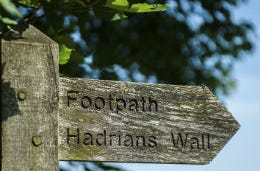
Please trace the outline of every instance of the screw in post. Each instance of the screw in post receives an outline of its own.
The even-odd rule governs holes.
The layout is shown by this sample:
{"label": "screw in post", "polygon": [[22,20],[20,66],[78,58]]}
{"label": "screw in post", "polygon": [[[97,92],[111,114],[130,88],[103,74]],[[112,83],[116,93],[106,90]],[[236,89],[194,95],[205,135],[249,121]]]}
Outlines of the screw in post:
{"label": "screw in post", "polygon": [[39,136],[35,136],[32,138],[32,142],[34,146],[40,146],[42,144],[41,137]]}
{"label": "screw in post", "polygon": [[18,99],[21,101],[25,100],[27,96],[25,92],[23,91],[19,91],[18,94]]}

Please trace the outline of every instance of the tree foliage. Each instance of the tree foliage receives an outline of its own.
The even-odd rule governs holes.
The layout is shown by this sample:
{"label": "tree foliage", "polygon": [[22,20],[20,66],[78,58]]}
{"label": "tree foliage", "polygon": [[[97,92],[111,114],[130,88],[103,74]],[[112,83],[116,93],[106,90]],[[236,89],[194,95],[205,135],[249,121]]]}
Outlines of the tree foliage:
{"label": "tree foliage", "polygon": [[[230,75],[233,61],[242,56],[243,52],[249,52],[252,48],[252,43],[248,37],[248,33],[253,30],[251,24],[245,21],[235,22],[232,17],[232,9],[240,4],[243,0],[164,0],[128,0],[63,0],[59,1],[21,0],[13,3],[9,0],[0,0],[2,9],[0,17],[2,23],[13,25],[17,22],[26,22],[34,25],[60,44],[61,58],[61,73],[66,76],[111,79],[119,79],[139,81],[155,81],[163,83],[184,84],[204,84],[208,86],[214,91],[219,91],[227,94],[229,89],[234,86],[234,81]],[[136,14],[142,12],[166,11],[166,12]],[[1,26],[3,31],[3,24]]]}
{"label": "tree foliage", "polygon": [[125,80],[179,84],[204,84],[210,87],[214,92],[227,94],[235,84],[231,74],[233,63],[242,57],[244,53],[252,51],[252,43],[249,38],[249,34],[253,31],[252,25],[246,21],[235,21],[231,14],[234,9],[246,0],[129,0],[62,0],[58,1],[50,0],[45,1],[39,0],[22,0],[16,1],[0,0],[0,32],[5,32],[6,29],[14,29],[16,24],[31,23],[60,44],[60,69],[61,75],[73,77],[81,77],[120,80]]}

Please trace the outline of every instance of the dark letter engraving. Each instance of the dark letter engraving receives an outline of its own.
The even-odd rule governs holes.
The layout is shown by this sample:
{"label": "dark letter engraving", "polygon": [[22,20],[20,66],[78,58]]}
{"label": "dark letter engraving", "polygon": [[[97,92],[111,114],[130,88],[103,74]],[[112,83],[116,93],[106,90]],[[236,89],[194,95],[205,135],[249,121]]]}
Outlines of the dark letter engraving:
{"label": "dark letter engraving", "polygon": [[[116,108],[117,114],[120,109],[120,111],[123,110],[124,107],[125,109],[126,107],[126,103],[124,99],[122,98],[118,99],[116,99],[117,105],[117,110]],[[120,101],[123,105],[123,108],[122,107],[120,107],[119,103]]]}
{"label": "dark letter engraving", "polygon": [[133,147],[133,139],[132,135],[129,135],[129,134],[125,136],[124,144],[125,146],[129,146]]}
{"label": "dark letter engraving", "polygon": [[96,143],[97,145],[101,146],[102,145],[106,145],[106,130],[104,130],[103,133],[101,133],[97,134]]}
{"label": "dark letter engraving", "polygon": [[[83,108],[88,108],[92,105],[92,101],[91,100],[88,96],[84,96],[81,100],[81,104]],[[87,103],[87,104],[86,105],[86,103]]]}
{"label": "dark letter engraving", "polygon": [[149,109],[151,113],[152,109],[152,104],[154,104],[155,108],[154,106],[155,110],[153,111],[157,112],[158,110],[158,105],[156,100],[152,100],[149,96]]}
{"label": "dark letter engraving", "polygon": [[[143,147],[141,146],[145,147],[146,146],[145,143],[145,137],[143,136],[136,136],[136,147],[140,147],[138,146]],[[141,145],[139,144],[142,143]]]}
{"label": "dark letter engraving", "polygon": [[173,133],[171,133],[172,139],[172,140],[174,147],[178,147],[179,143],[180,140],[181,144],[181,147],[184,148],[186,147],[187,140],[188,136],[188,134],[185,134],[185,141],[183,138],[181,133],[178,133],[178,136],[177,141],[175,138]]}
{"label": "dark letter engraving", "polygon": [[85,133],[84,135],[83,144],[86,145],[93,145],[93,135],[90,133]]}
{"label": "dark letter engraving", "polygon": [[[95,100],[95,107],[96,109],[100,109],[104,108],[105,104],[105,100],[101,97],[97,97]],[[100,101],[99,103],[97,102]],[[101,105],[98,105],[99,104]]]}
{"label": "dark letter engraving", "polygon": [[67,144],[69,144],[70,140],[70,138],[77,138],[77,144],[81,143],[80,142],[80,138],[79,131],[78,127],[76,130],[77,131],[76,135],[74,134],[70,134],[70,130],[71,129],[67,128]]}
{"label": "dark letter engraving", "polygon": [[70,100],[76,100],[74,101],[78,100],[74,97],[71,97],[70,94],[77,94],[80,92],[76,91],[67,91],[67,101],[68,101],[67,105],[70,106]]}
{"label": "dark letter engraving", "polygon": [[210,134],[207,134],[208,142],[208,149],[212,148],[210,146]]}
{"label": "dark letter engraving", "polygon": [[110,93],[108,100],[109,100],[109,104],[110,110],[113,110],[112,105],[112,101],[114,100],[111,95]]}
{"label": "dark letter engraving", "polygon": [[[199,139],[196,137],[191,137],[190,142],[191,140],[190,145],[191,143],[191,149],[196,149],[194,148],[199,149]],[[195,144],[195,148],[194,146]]]}
{"label": "dark letter engraving", "polygon": [[145,111],[145,104],[146,102],[143,96],[142,98],[142,109],[144,113]]}
{"label": "dark letter engraving", "polygon": [[138,103],[136,99],[131,99],[130,101],[129,110],[132,111],[138,111]]}
{"label": "dark letter engraving", "polygon": [[151,136],[150,135],[149,140],[148,146],[151,147],[156,147],[157,146],[156,137],[155,136]]}

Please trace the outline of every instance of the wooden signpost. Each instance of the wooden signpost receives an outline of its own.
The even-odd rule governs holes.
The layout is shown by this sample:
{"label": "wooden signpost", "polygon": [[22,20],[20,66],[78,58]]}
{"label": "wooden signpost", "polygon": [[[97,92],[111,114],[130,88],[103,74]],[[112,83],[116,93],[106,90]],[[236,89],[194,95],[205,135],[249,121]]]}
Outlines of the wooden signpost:
{"label": "wooden signpost", "polygon": [[59,156],[61,160],[115,161],[130,162],[182,163],[201,164],[209,163],[216,155],[230,138],[237,130],[239,126],[231,115],[206,87],[198,86],[180,86],[172,85],[150,84],[82,79],[60,78],[59,127]]}
{"label": "wooden signpost", "polygon": [[1,40],[2,76],[2,127],[1,132],[2,158],[1,162],[3,171],[12,170],[49,170],[58,171],[58,160],[103,161],[126,162],[174,163],[207,164],[212,160],[239,128],[239,124],[226,109],[205,86],[185,86],[123,82],[72,78],[58,78],[58,63],[57,44],[48,38],[36,29],[31,26],[24,31],[21,39],[12,40]]}

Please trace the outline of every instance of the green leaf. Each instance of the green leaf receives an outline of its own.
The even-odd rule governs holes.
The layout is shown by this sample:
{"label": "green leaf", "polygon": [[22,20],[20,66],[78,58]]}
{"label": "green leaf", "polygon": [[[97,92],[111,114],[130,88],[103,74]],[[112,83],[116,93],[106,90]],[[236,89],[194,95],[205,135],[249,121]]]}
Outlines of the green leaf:
{"label": "green leaf", "polygon": [[15,15],[20,18],[22,18],[22,14],[21,13],[14,4],[14,3],[9,0],[0,0],[0,6],[1,6],[8,12],[13,15]]}
{"label": "green leaf", "polygon": [[25,5],[29,7],[38,7],[40,4],[40,2],[35,0],[19,0],[18,2],[21,4]]}
{"label": "green leaf", "polygon": [[166,4],[152,4],[142,3],[138,3],[140,4],[135,4],[131,5],[131,9],[135,10],[134,9],[138,10],[136,12],[140,13],[141,12],[151,12],[164,11],[168,9],[170,7]]}
{"label": "green leaf", "polygon": [[167,10],[169,6],[166,4],[154,4],[140,3],[129,5],[129,2],[126,0],[107,0],[105,6],[106,7],[114,9],[120,11],[132,13],[152,12],[163,11]]}
{"label": "green leaf", "polygon": [[63,65],[64,64],[65,64],[69,61],[72,50],[73,49],[68,48],[66,45],[62,44],[59,49],[59,64]]}
{"label": "green leaf", "polygon": [[75,47],[75,43],[72,38],[72,37],[64,35],[59,35],[55,41],[56,41],[60,44],[61,44],[65,43],[66,45],[65,46],[70,49],[74,49]]}
{"label": "green leaf", "polygon": [[109,4],[117,6],[128,6],[129,4],[128,0],[107,0],[107,4]]}
{"label": "green leaf", "polygon": [[15,25],[18,23],[16,21],[9,18],[3,17],[2,19],[0,16],[0,20],[4,23],[10,25]]}
{"label": "green leaf", "polygon": [[114,21],[120,20],[128,17],[122,12],[118,12],[120,13],[116,13],[111,20]]}

